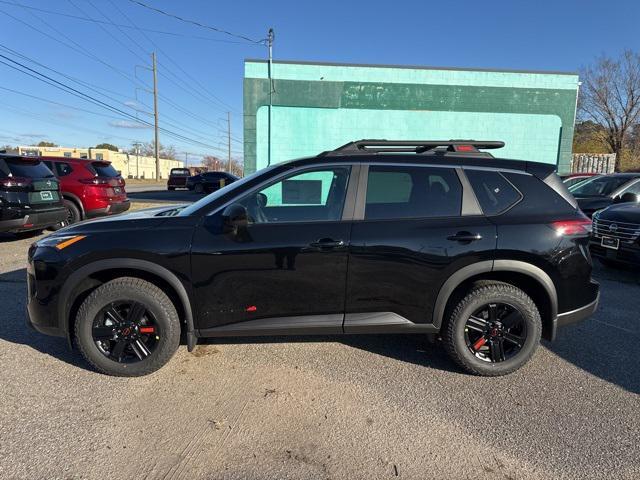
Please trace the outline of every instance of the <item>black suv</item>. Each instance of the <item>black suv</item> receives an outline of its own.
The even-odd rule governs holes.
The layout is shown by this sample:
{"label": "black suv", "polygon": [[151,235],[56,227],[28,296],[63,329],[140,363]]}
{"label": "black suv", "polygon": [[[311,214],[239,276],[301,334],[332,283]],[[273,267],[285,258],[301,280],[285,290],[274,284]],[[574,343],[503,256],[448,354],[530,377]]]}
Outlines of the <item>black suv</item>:
{"label": "black suv", "polygon": [[60,224],[66,220],[66,211],[61,200],[59,183],[52,173],[40,159],[0,154],[0,232],[17,232],[38,230]]}
{"label": "black suv", "polygon": [[596,212],[593,216],[593,231],[590,246],[591,254],[607,266],[630,265],[640,266],[640,195],[627,192],[624,197],[625,201]]}
{"label": "black suv", "polygon": [[216,171],[205,172],[189,177],[186,181],[186,188],[194,191],[197,193],[207,193],[215,191],[225,186],[238,180],[238,178],[231,174],[226,172]]}
{"label": "black suv", "polygon": [[591,279],[592,266],[587,247],[591,222],[580,212],[551,165],[498,159],[478,150],[502,147],[503,142],[362,140],[310,158],[278,164],[259,171],[188,206],[158,208],[71,226],[32,245],[28,258],[28,307],[31,323],[38,331],[69,338],[98,371],[123,376],[143,375],[158,369],[176,352],[182,332],[190,351],[202,337],[305,334],[410,333],[440,338],[451,357],[469,373],[494,376],[512,372],[528,361],[542,337],[553,340],[559,326],[584,319],[597,308],[599,285]]}

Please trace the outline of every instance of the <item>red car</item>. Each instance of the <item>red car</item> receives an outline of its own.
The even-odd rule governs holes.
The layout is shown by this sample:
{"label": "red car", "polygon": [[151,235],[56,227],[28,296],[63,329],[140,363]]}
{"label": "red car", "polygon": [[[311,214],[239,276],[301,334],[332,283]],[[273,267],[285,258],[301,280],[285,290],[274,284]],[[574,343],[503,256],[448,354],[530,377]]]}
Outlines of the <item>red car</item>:
{"label": "red car", "polygon": [[129,209],[130,203],[125,190],[125,181],[109,162],[96,160],[60,157],[42,157],[42,161],[46,164],[59,180],[64,204],[67,211],[67,224],[71,224],[84,219],[121,213]]}

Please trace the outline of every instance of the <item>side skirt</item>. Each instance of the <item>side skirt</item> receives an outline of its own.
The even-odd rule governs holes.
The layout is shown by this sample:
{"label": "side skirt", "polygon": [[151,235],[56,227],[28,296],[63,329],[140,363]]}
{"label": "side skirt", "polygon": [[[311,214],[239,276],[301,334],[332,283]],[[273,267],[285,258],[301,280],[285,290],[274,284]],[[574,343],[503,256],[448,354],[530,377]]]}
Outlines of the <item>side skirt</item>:
{"label": "side skirt", "polygon": [[271,336],[306,335],[366,334],[379,333],[391,334],[396,333],[436,333],[440,330],[432,324],[416,324],[401,316],[391,312],[373,312],[369,313],[358,313],[283,317],[267,318],[251,320],[204,329],[197,330],[197,336],[201,338],[241,336]]}

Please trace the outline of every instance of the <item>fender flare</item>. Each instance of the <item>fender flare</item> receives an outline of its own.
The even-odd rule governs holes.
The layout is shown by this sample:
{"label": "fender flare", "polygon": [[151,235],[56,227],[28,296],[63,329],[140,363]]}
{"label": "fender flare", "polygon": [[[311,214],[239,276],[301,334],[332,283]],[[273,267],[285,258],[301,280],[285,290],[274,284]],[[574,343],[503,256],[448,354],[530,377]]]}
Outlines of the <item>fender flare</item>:
{"label": "fender flare", "polygon": [[444,319],[445,308],[450,297],[454,290],[462,283],[470,278],[479,274],[493,272],[491,271],[511,272],[523,274],[535,281],[545,290],[549,299],[550,307],[551,330],[550,339],[554,339],[557,326],[558,303],[557,292],[554,284],[550,276],[540,268],[532,264],[526,262],[514,260],[487,260],[468,265],[460,269],[448,278],[442,286],[439,292],[434,306],[432,323],[437,327],[440,328]]}
{"label": "fender flare", "polygon": [[146,260],[130,258],[115,258],[95,261],[83,266],[71,274],[62,286],[60,293],[60,300],[58,304],[58,312],[59,326],[71,343],[71,335],[68,318],[72,304],[75,299],[70,295],[84,279],[94,273],[115,268],[124,268],[141,270],[159,276],[171,286],[177,294],[184,312],[187,329],[186,333],[188,349],[192,351],[196,343],[196,338],[190,298],[184,286],[177,276],[164,267]]}
{"label": "fender flare", "polygon": [[68,192],[61,192],[63,199],[65,198],[69,200],[74,201],[78,206],[80,210],[83,219],[85,216],[85,211],[83,203],[81,199],[76,195],[72,193]]}

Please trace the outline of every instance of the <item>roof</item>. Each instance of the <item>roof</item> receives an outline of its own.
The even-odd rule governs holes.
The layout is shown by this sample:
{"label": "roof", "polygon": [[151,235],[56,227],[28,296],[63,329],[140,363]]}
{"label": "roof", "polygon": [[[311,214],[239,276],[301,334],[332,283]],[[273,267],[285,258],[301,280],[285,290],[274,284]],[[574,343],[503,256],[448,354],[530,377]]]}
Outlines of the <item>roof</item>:
{"label": "roof", "polygon": [[[299,61],[291,60],[273,60],[272,64],[288,64],[311,65],[347,67],[360,67],[379,68],[402,69],[425,70],[465,71],[474,72],[520,73],[531,74],[543,74],[562,75],[577,76],[579,72],[532,70],[506,69],[488,68],[473,68],[451,67],[406,65],[386,64],[367,64],[351,63],[329,62]],[[268,63],[268,60],[251,58],[246,58],[244,62],[261,63]]]}

